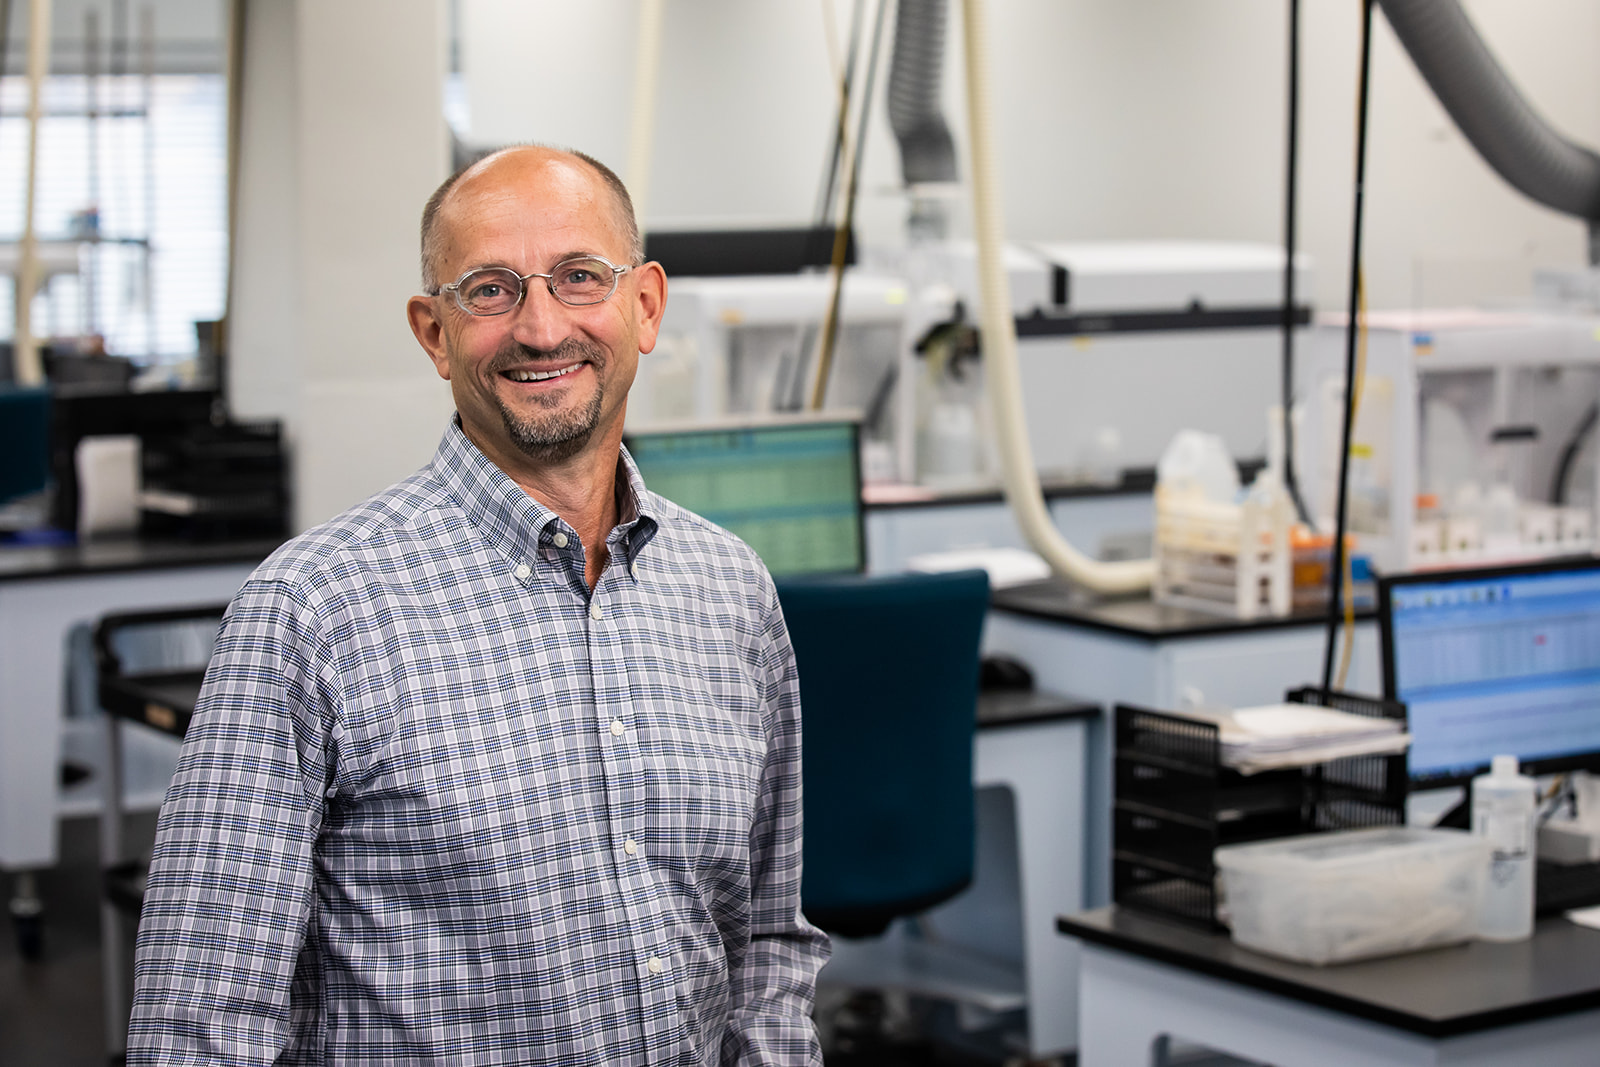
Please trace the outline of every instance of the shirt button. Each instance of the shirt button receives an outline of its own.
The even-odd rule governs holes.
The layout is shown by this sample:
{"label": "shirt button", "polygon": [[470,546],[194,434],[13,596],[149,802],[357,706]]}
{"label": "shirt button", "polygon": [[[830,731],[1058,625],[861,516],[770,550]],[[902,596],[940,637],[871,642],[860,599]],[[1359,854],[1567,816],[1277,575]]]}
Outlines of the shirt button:
{"label": "shirt button", "polygon": [[651,956],[647,962],[647,968],[651,974],[658,975],[662,973],[664,969],[664,963],[659,957]]}
{"label": "shirt button", "polygon": [[591,603],[589,607],[588,613],[591,619],[597,621],[601,620],[603,613],[601,606],[597,603]]}
{"label": "shirt button", "polygon": [[624,851],[630,856],[635,855],[638,851],[638,846],[634,839],[629,838],[624,841]]}
{"label": "shirt button", "polygon": [[566,548],[570,540],[564,532],[558,531],[552,536],[552,543],[558,548]]}
{"label": "shirt button", "polygon": [[527,579],[531,572],[530,567],[524,563],[518,565],[514,571],[515,577],[520,580]]}
{"label": "shirt button", "polygon": [[632,563],[629,568],[629,572],[632,577],[636,579],[640,577],[640,570],[637,563]]}
{"label": "shirt button", "polygon": [[610,724],[609,730],[614,737],[621,737],[625,732],[625,727],[623,723],[620,719],[613,719]]}

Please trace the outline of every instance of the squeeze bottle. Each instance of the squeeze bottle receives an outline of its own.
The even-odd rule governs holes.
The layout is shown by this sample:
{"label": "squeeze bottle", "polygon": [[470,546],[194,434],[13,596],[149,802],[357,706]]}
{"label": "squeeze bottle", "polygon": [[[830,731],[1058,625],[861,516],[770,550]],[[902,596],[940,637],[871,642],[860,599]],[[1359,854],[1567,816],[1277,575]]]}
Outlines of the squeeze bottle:
{"label": "squeeze bottle", "polygon": [[1520,774],[1516,755],[1495,755],[1490,773],[1472,779],[1472,833],[1487,840],[1492,851],[1483,886],[1477,935],[1485,940],[1512,941],[1528,938],[1532,932],[1534,913],[1533,879],[1536,785],[1533,779]]}

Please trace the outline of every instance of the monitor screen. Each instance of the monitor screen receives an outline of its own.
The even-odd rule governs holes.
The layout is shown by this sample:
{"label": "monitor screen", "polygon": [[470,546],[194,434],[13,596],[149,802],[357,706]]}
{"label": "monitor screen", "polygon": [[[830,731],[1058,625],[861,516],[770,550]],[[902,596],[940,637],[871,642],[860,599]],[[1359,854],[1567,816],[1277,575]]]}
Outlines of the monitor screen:
{"label": "monitor screen", "polygon": [[849,420],[800,418],[764,420],[628,432],[624,440],[649,489],[733,532],[751,546],[774,576],[858,572],[865,566],[860,498],[858,424]]}
{"label": "monitor screen", "polygon": [[1413,789],[1460,784],[1486,769],[1495,754],[1515,754],[1534,773],[1600,767],[1600,558],[1558,560],[1520,566],[1392,576],[1380,580],[1379,620],[1386,695],[1407,703],[1412,744],[1409,755],[1409,773]]}

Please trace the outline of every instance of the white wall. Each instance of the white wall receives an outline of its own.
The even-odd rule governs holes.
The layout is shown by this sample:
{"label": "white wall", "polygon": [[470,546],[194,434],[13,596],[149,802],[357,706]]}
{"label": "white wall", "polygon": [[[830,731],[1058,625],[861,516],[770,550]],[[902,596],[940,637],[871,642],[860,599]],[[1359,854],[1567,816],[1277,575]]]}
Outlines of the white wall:
{"label": "white wall", "polygon": [[406,326],[405,300],[418,290],[418,225],[422,204],[448,170],[448,142],[440,108],[446,41],[441,0],[296,0],[249,5],[233,343],[231,399],[239,414],[284,417],[294,450],[296,523],[300,528],[326,518],[413,471],[429,458],[452,408],[450,394]]}
{"label": "white wall", "polygon": [[[997,131],[1009,232],[1016,238],[1210,238],[1281,241],[1287,4],[1248,0],[1004,0],[989,5]],[[650,224],[692,219],[803,221],[811,216],[830,131],[832,94],[820,3],[681,0],[666,5]],[[1382,307],[1525,295],[1533,267],[1580,265],[1584,227],[1526,201],[1491,173],[1461,140],[1377,15],[1366,236],[1371,304]],[[461,0],[462,65],[471,88],[473,141],[548,139],[588,148],[620,168],[625,156],[637,0],[578,8],[548,0]],[[1343,307],[1347,283],[1359,3],[1304,0],[1301,238],[1318,263],[1317,301],[1324,307]],[[1557,127],[1582,143],[1600,145],[1600,6],[1587,0],[1477,0],[1466,5],[1490,45],[1531,100]],[[865,156],[864,236],[895,238],[899,229],[898,155],[878,104]],[[952,0],[946,112],[965,145],[958,0]],[[841,34],[848,31],[849,4],[835,0]]]}

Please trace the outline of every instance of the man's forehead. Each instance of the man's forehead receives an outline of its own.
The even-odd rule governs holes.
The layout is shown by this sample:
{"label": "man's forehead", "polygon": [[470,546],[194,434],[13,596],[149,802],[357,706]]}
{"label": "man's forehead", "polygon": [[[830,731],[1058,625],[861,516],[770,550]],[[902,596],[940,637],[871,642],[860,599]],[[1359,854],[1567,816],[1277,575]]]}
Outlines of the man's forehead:
{"label": "man's forehead", "polygon": [[617,205],[600,176],[583,161],[549,149],[514,149],[488,158],[465,173],[440,206],[441,233],[448,245],[456,245],[477,222],[490,222],[496,215],[525,224],[562,214],[585,221],[598,237],[611,237],[616,224]]}

